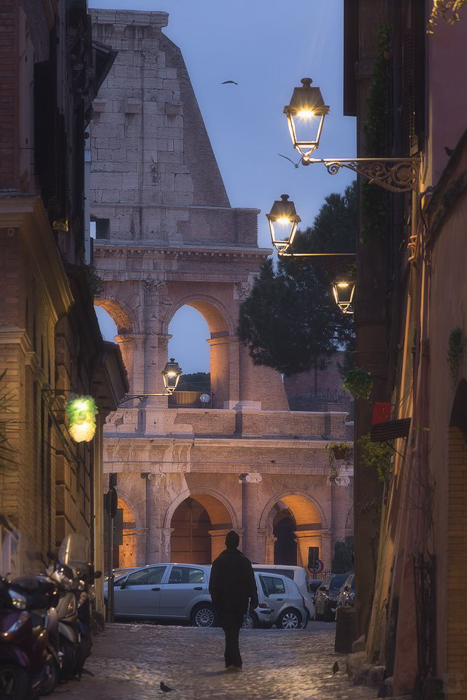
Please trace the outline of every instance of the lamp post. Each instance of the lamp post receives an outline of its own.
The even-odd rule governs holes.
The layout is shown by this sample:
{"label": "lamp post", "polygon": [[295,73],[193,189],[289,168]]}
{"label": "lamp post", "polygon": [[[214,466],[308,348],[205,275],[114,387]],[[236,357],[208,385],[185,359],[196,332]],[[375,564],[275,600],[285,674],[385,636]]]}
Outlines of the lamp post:
{"label": "lamp post", "polygon": [[329,107],[325,105],[319,89],[311,86],[312,80],[308,78],[302,78],[302,87],[295,88],[289,105],[284,107],[294,148],[301,154],[301,163],[306,166],[316,163],[324,164],[330,174],[335,174],[342,168],[349,169],[375,184],[391,192],[403,192],[416,191],[418,187],[418,178],[421,159],[417,156],[406,158],[357,158],[345,159],[341,158],[321,159],[309,157],[318,148],[325,117],[329,111]]}
{"label": "lamp post", "polygon": [[170,358],[161,373],[162,375],[165,389],[165,393],[154,393],[140,394],[125,396],[119,403],[119,407],[128,402],[137,399],[144,405],[149,397],[158,396],[171,396],[177,388],[182,371],[179,365],[174,358]]}

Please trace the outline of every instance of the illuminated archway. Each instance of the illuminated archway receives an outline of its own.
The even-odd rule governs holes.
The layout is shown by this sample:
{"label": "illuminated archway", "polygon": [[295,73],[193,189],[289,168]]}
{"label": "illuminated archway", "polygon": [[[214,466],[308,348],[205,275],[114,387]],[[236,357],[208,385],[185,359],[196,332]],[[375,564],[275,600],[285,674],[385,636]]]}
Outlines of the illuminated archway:
{"label": "illuminated archway", "polygon": [[171,529],[171,561],[182,561],[192,563],[207,564],[212,562],[225,547],[224,541],[226,533],[235,527],[235,522],[225,500],[209,493],[196,493],[184,492],[171,505],[166,515],[166,526]]}
{"label": "illuminated archway", "polygon": [[136,519],[132,510],[123,499],[119,496],[117,510],[117,520],[114,533],[117,542],[118,550],[118,557],[116,560],[118,567],[129,567],[137,565],[137,536]]}
{"label": "illuminated archway", "polygon": [[[296,564],[307,567],[308,561],[308,553],[309,547],[319,547],[319,558],[327,561],[330,555],[327,543],[323,542],[322,530],[326,528],[325,519],[320,507],[308,493],[299,491],[285,491],[278,494],[269,501],[263,510],[260,520],[260,528],[264,528],[269,534],[268,539],[272,544],[277,536],[274,532],[274,524],[284,518],[288,518],[295,523],[294,533],[296,544]],[[266,555],[268,562],[272,563],[277,556],[276,547],[269,546]],[[290,542],[289,548],[280,555],[292,559],[294,553]]]}
{"label": "illuminated archway", "polygon": [[200,294],[193,294],[180,297],[174,302],[164,318],[162,325],[162,333],[168,336],[169,326],[177,311],[184,306],[189,306],[197,310],[204,318],[209,328],[210,337],[207,342],[210,346],[210,375],[213,400],[212,407],[223,408],[226,402],[236,397],[232,397],[231,386],[231,341],[235,334],[234,324],[227,309],[216,298]]}

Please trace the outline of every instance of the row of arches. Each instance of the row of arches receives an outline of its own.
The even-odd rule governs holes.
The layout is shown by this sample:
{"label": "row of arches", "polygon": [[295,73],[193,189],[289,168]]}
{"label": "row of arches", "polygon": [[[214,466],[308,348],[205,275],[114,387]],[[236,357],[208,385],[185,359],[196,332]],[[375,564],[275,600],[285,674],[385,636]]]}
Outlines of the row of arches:
{"label": "row of arches", "polygon": [[[225,534],[231,529],[242,530],[242,524],[233,509],[222,496],[205,493],[188,494],[184,492],[168,508],[160,528],[170,538],[168,553],[170,561],[203,564],[209,564],[224,547]],[[322,534],[326,527],[326,521],[318,505],[313,502],[309,495],[286,492],[270,500],[264,509],[257,524],[257,529],[267,540],[265,552],[267,563],[294,565],[305,565],[308,546],[323,547]],[[119,496],[118,507],[121,514],[117,527],[121,528],[116,537],[117,544],[114,553],[114,566],[133,566],[145,563],[141,560],[146,534],[143,516],[133,511],[126,500]],[[352,531],[352,513],[349,509],[346,530]]]}

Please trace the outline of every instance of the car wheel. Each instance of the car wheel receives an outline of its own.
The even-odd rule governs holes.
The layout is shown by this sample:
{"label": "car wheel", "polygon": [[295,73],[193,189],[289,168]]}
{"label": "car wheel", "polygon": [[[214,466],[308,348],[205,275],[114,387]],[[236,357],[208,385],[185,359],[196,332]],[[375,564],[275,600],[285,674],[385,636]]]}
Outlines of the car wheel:
{"label": "car wheel", "polygon": [[28,690],[29,686],[28,677],[26,670],[19,666],[12,664],[2,664],[0,667],[0,698],[7,700],[25,700],[28,696]]}
{"label": "car wheel", "polygon": [[284,611],[280,616],[276,624],[278,628],[285,629],[299,629],[302,621],[302,617],[300,613],[296,610],[291,608]]}
{"label": "car wheel", "polygon": [[218,626],[217,614],[214,608],[207,604],[201,604],[194,608],[191,614],[191,624],[196,627],[214,627]]}
{"label": "car wheel", "polygon": [[242,626],[243,629],[255,629],[259,627],[259,620],[256,614],[257,613],[248,613],[244,616],[244,620]]}

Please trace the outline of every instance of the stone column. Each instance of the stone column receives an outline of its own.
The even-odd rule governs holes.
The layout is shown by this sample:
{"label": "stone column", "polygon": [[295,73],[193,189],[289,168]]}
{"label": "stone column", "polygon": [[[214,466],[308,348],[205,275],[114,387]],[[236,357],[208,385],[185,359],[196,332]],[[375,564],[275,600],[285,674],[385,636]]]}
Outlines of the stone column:
{"label": "stone column", "polygon": [[348,509],[347,488],[344,486],[340,486],[334,482],[331,482],[331,526],[332,538],[331,542],[332,554],[334,553],[334,546],[337,541],[345,540],[345,528]]}
{"label": "stone column", "polygon": [[161,561],[166,562],[171,562],[171,535],[175,528],[165,528],[161,530],[162,538]]}
{"label": "stone column", "polygon": [[146,564],[152,564],[161,561],[161,539],[160,516],[159,499],[160,501],[160,475],[151,473],[140,475],[146,479]]}
{"label": "stone column", "polygon": [[274,543],[276,538],[272,537],[272,560],[270,557],[270,543],[271,537],[268,528],[257,529],[257,543],[256,554],[258,563],[274,563]]}
{"label": "stone column", "polygon": [[124,363],[128,376],[130,384],[129,394],[136,394],[144,392],[144,353],[145,335],[141,334],[122,334],[115,337],[119,345]]}
{"label": "stone column", "polygon": [[244,533],[243,536],[243,553],[252,561],[258,561],[257,556],[257,543],[258,521],[257,515],[258,505],[258,485],[262,480],[260,473],[244,473],[239,476],[242,486],[242,516]]}
{"label": "stone column", "polygon": [[[142,284],[144,293],[144,323],[145,329],[144,352],[144,393],[150,394],[163,393],[164,389],[162,375],[162,371],[166,361],[168,336],[158,333],[159,297],[164,288],[164,283],[156,280],[144,280]],[[146,403],[146,407],[167,407],[167,398],[162,396],[150,396]]]}
{"label": "stone column", "polygon": [[211,562],[213,562],[217,557],[225,548],[225,538],[230,529],[224,529],[220,530],[210,530],[209,533],[211,537]]}
{"label": "stone column", "polygon": [[331,545],[331,530],[323,529],[321,535],[321,541],[320,558],[323,562],[325,571],[331,571],[332,567],[332,559],[333,553]]}
{"label": "stone column", "polygon": [[224,408],[229,399],[230,369],[230,340],[228,336],[210,338],[208,341],[210,348],[211,389],[213,396],[213,408]]}

